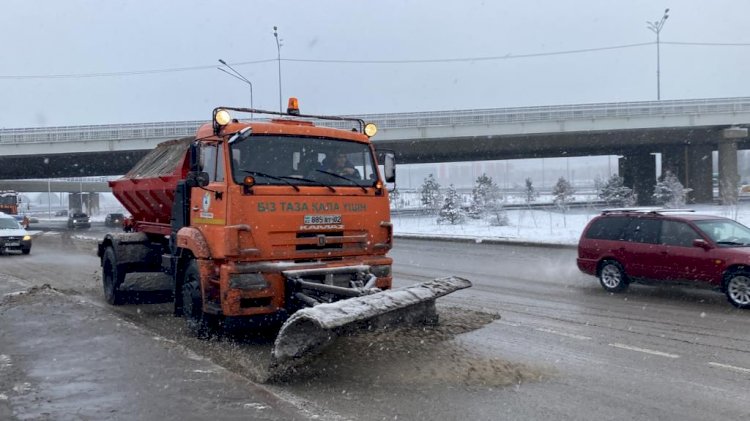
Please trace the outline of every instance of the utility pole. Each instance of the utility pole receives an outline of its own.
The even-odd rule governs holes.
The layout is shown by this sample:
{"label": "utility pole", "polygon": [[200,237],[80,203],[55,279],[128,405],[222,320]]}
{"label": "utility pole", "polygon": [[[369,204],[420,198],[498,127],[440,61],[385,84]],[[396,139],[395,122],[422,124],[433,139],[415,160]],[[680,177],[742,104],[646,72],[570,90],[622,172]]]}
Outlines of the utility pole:
{"label": "utility pole", "polygon": [[669,17],[668,13],[670,9],[666,8],[663,15],[658,21],[651,22],[647,21],[647,28],[656,34],[657,60],[657,100],[660,100],[660,33],[663,27],[665,22]]}
{"label": "utility pole", "polygon": [[280,55],[281,41],[278,36],[277,26],[274,26],[274,36],[276,41],[277,49],[278,74],[279,101],[279,112],[283,112],[282,107],[282,89],[281,66],[281,60]]}

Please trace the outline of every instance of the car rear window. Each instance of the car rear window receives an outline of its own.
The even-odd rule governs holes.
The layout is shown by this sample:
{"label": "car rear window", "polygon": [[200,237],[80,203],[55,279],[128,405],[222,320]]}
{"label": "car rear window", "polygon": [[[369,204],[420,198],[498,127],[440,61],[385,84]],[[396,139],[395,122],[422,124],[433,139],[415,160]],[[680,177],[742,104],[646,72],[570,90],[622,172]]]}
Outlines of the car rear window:
{"label": "car rear window", "polygon": [[639,218],[630,218],[630,223],[627,228],[625,234],[625,240],[634,242],[656,244],[658,244],[661,227],[661,220],[648,218]]}
{"label": "car rear window", "polygon": [[593,221],[586,234],[586,238],[608,240],[620,240],[624,239],[624,232],[629,222],[629,218],[623,217],[603,217]]}

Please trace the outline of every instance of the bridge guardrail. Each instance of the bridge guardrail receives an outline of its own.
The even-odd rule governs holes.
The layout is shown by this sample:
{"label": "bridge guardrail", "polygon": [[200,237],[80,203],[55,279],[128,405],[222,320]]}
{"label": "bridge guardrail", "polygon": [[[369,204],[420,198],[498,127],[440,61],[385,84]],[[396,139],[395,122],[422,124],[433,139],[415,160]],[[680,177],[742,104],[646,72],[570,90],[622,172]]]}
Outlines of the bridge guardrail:
{"label": "bridge guardrail", "polygon": [[[607,118],[712,114],[729,114],[741,112],[750,112],[750,97],[653,101],[521,107],[506,108],[376,114],[353,116],[375,123],[382,129],[470,125],[508,124],[512,123]],[[0,129],[0,143],[33,143],[46,142],[128,140],[150,138],[175,138],[193,135],[198,127],[207,122],[203,120],[171,122],[76,126],[65,126],[41,128],[22,128]],[[350,128],[352,123],[327,121],[320,124],[332,127]]]}

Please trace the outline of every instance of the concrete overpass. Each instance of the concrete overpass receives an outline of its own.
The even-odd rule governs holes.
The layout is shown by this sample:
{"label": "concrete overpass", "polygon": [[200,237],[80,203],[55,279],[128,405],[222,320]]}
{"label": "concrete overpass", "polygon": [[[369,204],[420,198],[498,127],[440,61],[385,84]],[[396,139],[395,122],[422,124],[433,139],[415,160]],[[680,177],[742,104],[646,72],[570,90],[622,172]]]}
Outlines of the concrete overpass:
{"label": "concrete overpass", "polygon": [[32,180],[0,180],[0,191],[5,190],[14,190],[18,192],[62,192],[67,193],[76,192],[99,193],[112,191],[106,181],[76,181],[40,179]]}
{"label": "concrete overpass", "polygon": [[[364,115],[360,117],[378,124],[380,131],[373,141],[380,147],[395,149],[401,163],[421,163],[596,155],[621,155],[620,172],[646,203],[654,183],[655,163],[654,153],[662,153],[663,168],[673,170],[685,185],[693,189],[693,198],[701,203],[712,199],[711,151],[719,150],[721,184],[724,195],[732,194],[738,181],[736,152],[738,148],[750,148],[745,126],[750,125],[750,97],[592,104]],[[0,179],[123,174],[148,150],[160,141],[191,135],[203,121],[14,129],[0,129]],[[338,123],[329,123],[338,127],[349,128]]]}

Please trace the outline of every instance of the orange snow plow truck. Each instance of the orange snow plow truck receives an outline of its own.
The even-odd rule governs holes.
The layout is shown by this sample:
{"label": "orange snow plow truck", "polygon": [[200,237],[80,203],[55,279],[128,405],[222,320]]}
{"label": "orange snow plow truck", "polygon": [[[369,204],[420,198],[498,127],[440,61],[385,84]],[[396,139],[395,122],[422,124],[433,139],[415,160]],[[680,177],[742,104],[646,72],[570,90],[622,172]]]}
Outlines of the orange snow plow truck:
{"label": "orange snow plow truck", "polygon": [[[229,324],[258,328],[279,328],[272,353],[277,362],[317,352],[342,333],[364,328],[432,320],[436,317],[434,303],[438,297],[472,285],[465,279],[450,277],[392,290],[391,258],[386,256],[394,241],[386,182],[395,182],[395,161],[393,152],[376,153],[370,139],[377,129],[359,119],[300,115],[296,99],[292,98],[287,113],[241,108],[222,107],[214,109],[212,122],[199,128],[195,136],[161,143],[120,179],[109,182],[113,193],[132,215],[125,225],[125,232],[107,234],[97,247],[102,266],[104,297],[112,305],[125,303],[125,291],[119,290],[127,273],[162,271],[172,276],[175,313],[184,317],[189,328],[198,333]],[[233,118],[229,112],[273,115],[271,120],[243,122]]]}

